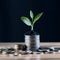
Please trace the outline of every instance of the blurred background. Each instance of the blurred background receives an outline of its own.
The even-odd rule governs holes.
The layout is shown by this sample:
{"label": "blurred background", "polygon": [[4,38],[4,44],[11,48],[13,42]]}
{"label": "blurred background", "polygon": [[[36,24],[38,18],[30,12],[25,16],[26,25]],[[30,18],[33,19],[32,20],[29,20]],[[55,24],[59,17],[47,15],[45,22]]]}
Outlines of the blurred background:
{"label": "blurred background", "polygon": [[59,4],[58,0],[0,0],[0,42],[24,42],[24,33],[25,33],[30,30],[30,27],[26,26],[20,19],[20,17],[24,15],[25,16],[29,17],[29,13],[31,9],[35,14],[35,15],[38,14],[38,13],[43,11],[44,13],[44,14],[41,18],[41,19],[37,21],[35,25],[34,30],[40,34],[41,38],[41,40],[39,41],[44,42],[59,42],[60,40],[60,27],[59,29],[60,26],[59,21],[60,23],[59,18],[60,17],[59,14],[60,16],[59,11]]}

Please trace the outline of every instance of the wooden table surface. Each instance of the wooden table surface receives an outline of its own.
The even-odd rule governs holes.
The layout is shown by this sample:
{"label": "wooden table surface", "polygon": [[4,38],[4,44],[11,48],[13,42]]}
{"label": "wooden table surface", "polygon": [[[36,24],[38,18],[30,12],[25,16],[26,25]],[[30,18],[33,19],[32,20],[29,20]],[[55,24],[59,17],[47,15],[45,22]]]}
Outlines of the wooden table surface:
{"label": "wooden table surface", "polygon": [[[0,60],[60,60],[60,54],[56,54],[52,53],[54,54],[30,54],[26,55],[14,56],[2,55],[0,55]],[[45,43],[40,43],[41,46],[49,46],[60,47],[60,42],[52,43],[53,42],[49,43],[47,42]],[[15,44],[20,44],[18,43],[0,43],[0,47],[10,47],[8,46],[13,47],[14,47]]]}

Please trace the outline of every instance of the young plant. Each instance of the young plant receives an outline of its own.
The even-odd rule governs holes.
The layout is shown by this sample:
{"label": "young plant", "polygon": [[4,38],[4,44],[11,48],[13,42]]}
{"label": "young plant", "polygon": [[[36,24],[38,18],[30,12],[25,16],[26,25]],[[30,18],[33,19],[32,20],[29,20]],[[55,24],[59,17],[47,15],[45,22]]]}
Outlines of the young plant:
{"label": "young plant", "polygon": [[30,16],[31,20],[28,18],[24,16],[21,16],[21,20],[27,25],[31,27],[31,30],[33,30],[34,25],[39,19],[39,17],[40,19],[43,14],[43,12],[40,13],[35,16],[34,17],[34,12],[33,14],[32,10],[30,10]]}

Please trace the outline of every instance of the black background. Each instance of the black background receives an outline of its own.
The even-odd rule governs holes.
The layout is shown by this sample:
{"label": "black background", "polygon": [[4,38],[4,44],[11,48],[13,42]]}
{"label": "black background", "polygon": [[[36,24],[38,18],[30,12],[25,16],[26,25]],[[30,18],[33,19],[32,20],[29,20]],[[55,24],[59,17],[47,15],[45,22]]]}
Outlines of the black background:
{"label": "black background", "polygon": [[44,42],[59,42],[60,40],[60,29],[58,28],[60,28],[59,24],[60,26],[60,22],[59,17],[60,19],[59,14],[60,16],[59,11],[59,7],[60,9],[59,5],[59,1],[57,0],[0,0],[0,42],[24,42],[24,33],[30,30],[30,27],[26,26],[20,19],[21,16],[24,15],[29,17],[29,11],[32,10],[35,14],[35,15],[42,11],[44,12],[44,14],[38,22],[36,22],[34,29],[34,30],[40,34],[41,36],[41,40],[39,41]]}

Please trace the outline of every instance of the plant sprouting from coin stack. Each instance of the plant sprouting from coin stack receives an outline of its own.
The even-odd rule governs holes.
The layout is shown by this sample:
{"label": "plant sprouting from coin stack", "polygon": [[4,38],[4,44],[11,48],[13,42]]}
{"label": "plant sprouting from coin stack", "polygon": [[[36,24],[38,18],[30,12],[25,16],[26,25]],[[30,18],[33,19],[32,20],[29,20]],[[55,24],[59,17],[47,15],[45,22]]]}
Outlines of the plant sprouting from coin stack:
{"label": "plant sprouting from coin stack", "polygon": [[27,18],[29,17],[21,16],[21,20],[27,25],[31,27],[31,30],[33,30],[34,24],[42,17],[43,13],[43,12],[40,13],[35,16],[33,12],[32,11],[31,9],[30,12],[30,18],[32,19]]}

